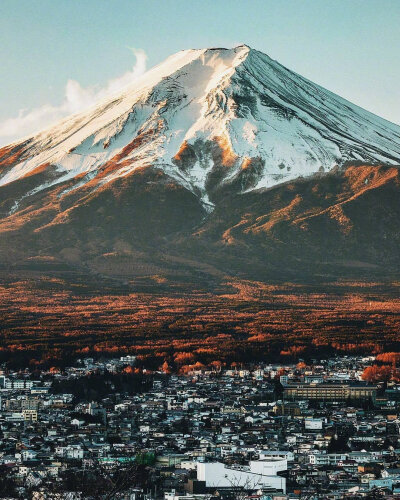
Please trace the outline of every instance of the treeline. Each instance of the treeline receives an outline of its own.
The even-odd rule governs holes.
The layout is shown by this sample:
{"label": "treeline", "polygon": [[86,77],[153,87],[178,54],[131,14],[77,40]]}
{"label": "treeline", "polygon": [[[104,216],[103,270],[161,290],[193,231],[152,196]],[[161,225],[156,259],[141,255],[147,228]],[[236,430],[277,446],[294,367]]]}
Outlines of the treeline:
{"label": "treeline", "polygon": [[298,341],[294,342],[270,335],[255,335],[245,338],[240,335],[218,334],[204,338],[191,338],[189,334],[187,339],[154,339],[130,345],[112,345],[108,342],[83,347],[72,345],[61,348],[43,348],[36,346],[10,345],[6,347],[0,347],[0,363],[4,363],[8,369],[28,369],[33,376],[44,371],[61,372],[68,366],[72,366],[80,359],[91,357],[97,360],[104,360],[130,354],[137,356],[135,368],[125,367],[124,377],[144,371],[162,371],[168,373],[186,373],[197,368],[210,367],[217,371],[224,367],[246,365],[268,362],[275,363],[295,363],[303,361],[310,365],[315,360],[325,359],[345,355],[375,355],[378,365],[400,363],[400,342],[387,343],[387,352],[384,352],[382,346],[373,342],[346,343],[330,342],[317,339],[310,342]]}

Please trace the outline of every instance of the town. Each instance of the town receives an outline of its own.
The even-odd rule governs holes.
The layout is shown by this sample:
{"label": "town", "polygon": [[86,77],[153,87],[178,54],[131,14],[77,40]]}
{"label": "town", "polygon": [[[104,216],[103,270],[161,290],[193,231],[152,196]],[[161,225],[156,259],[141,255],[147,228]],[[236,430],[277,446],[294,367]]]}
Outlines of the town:
{"label": "town", "polygon": [[279,500],[303,498],[400,498],[400,384],[394,375],[395,363],[379,371],[375,356],[347,356],[287,364],[258,364],[254,366],[200,367],[183,374],[152,372],[137,368],[134,355],[110,359],[81,358],[64,370],[52,369],[40,372],[2,370],[0,376],[0,498],[41,499],[64,499],[197,500],[224,499]]}

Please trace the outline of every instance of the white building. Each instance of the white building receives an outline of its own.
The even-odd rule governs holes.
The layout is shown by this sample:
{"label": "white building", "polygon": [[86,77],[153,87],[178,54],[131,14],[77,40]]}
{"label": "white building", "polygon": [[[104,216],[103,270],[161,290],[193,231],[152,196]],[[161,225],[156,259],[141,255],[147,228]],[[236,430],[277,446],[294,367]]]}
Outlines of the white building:
{"label": "white building", "polygon": [[293,461],[295,457],[293,452],[292,451],[282,450],[260,450],[259,452],[258,450],[259,460],[265,461],[270,460],[279,460],[286,459],[288,462]]}
{"label": "white building", "polygon": [[172,492],[166,492],[164,495],[164,500],[208,500],[210,499],[212,495],[210,494],[190,494],[182,495],[176,494],[175,490],[170,491]]}
{"label": "white building", "polygon": [[84,455],[84,450],[78,445],[69,445],[64,447],[60,446],[55,448],[55,454],[64,458],[73,459],[83,459]]}
{"label": "white building", "polygon": [[120,359],[121,362],[126,363],[134,364],[136,361],[136,356],[131,355],[127,355],[125,356],[121,356]]}
{"label": "white building", "polygon": [[180,463],[180,467],[181,469],[192,470],[197,470],[197,463],[196,461],[192,461],[186,460],[188,461],[183,461]]}
{"label": "white building", "polygon": [[25,379],[18,380],[16,379],[9,379],[1,375],[0,380],[0,387],[7,389],[21,390],[26,389],[30,389],[34,386],[34,381]]}
{"label": "white building", "polygon": [[25,461],[34,460],[37,456],[37,452],[33,450],[29,449],[25,449],[27,450],[22,450],[21,455],[23,461]]}
{"label": "white building", "polygon": [[270,488],[281,490],[286,494],[286,479],[277,475],[278,472],[287,470],[287,459],[279,460],[251,461],[248,466],[227,466],[223,463],[217,462],[197,463],[197,479],[206,482],[206,487],[216,487],[225,488],[242,486],[249,489]]}
{"label": "white building", "polygon": [[358,463],[369,463],[375,461],[380,458],[375,453],[362,451],[353,451],[355,452],[333,454],[335,453],[328,454],[326,453],[317,453],[309,455],[309,462],[310,464],[319,466],[324,465],[336,465],[340,462],[347,460],[353,460]]}
{"label": "white building", "polygon": [[306,418],[304,422],[306,431],[307,430],[322,430],[323,426],[323,419],[319,418]]}
{"label": "white building", "polygon": [[310,454],[309,457],[309,462],[310,464],[319,466],[324,465],[336,465],[341,461],[345,460],[349,457],[348,456],[347,454],[322,454],[317,453],[319,454]]}

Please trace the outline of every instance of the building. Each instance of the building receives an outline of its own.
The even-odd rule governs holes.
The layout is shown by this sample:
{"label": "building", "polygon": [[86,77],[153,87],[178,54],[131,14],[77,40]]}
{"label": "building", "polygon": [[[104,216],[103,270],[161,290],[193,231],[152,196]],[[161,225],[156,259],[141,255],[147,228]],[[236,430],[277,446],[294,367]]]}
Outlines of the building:
{"label": "building", "polygon": [[38,410],[41,402],[39,398],[35,397],[36,398],[28,398],[21,400],[21,409],[24,410]]}
{"label": "building", "polygon": [[284,386],[288,385],[289,381],[289,377],[286,375],[281,375],[280,378],[280,383]]}
{"label": "building", "polygon": [[212,495],[210,494],[189,494],[181,495],[177,494],[175,490],[170,491],[172,492],[165,492],[164,497],[165,500],[207,500],[211,499]]}
{"label": "building", "polygon": [[306,431],[307,430],[322,430],[323,426],[323,419],[319,418],[306,418],[304,422]]}
{"label": "building", "polygon": [[17,390],[25,390],[30,389],[34,386],[34,381],[27,379],[11,379],[4,377],[6,376],[1,376],[0,379],[0,388],[8,389],[8,390],[12,389]]}
{"label": "building", "polygon": [[292,417],[301,415],[301,410],[298,404],[296,403],[285,402],[283,403],[278,403],[274,406],[273,410],[276,415],[281,416],[290,416]]}
{"label": "building", "polygon": [[377,387],[371,384],[359,382],[343,383],[305,383],[300,382],[296,383],[291,383],[284,388],[284,398],[288,400],[300,399],[305,400],[337,401],[358,400],[367,401],[371,399],[374,403],[376,399]]}
{"label": "building", "polygon": [[336,465],[340,462],[346,460],[348,456],[346,453],[330,454],[323,454],[321,453],[315,454],[314,453],[309,455],[309,463],[313,465],[319,466],[326,465]]}
{"label": "building", "polygon": [[242,487],[249,489],[265,488],[279,490],[286,494],[286,479],[278,475],[278,472],[287,471],[287,459],[281,459],[275,460],[274,459],[262,461],[250,461],[248,466],[228,466],[220,462],[199,462],[197,465],[197,480],[205,482],[207,488],[222,488],[224,489]]}
{"label": "building", "polygon": [[295,456],[293,452],[285,450],[286,451],[276,450],[260,450],[259,453],[259,460],[264,460],[262,461],[274,459],[273,460],[285,459],[289,462],[295,461],[294,460]]}
{"label": "building", "polygon": [[38,418],[38,414],[37,410],[29,409],[24,409],[22,412],[23,416],[25,421],[37,422]]}

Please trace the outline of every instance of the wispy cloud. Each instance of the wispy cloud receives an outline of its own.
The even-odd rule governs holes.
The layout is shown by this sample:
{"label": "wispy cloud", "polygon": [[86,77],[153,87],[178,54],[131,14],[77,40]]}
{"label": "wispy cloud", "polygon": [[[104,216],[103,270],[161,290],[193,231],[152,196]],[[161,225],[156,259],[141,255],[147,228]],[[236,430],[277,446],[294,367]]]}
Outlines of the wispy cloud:
{"label": "wispy cloud", "polygon": [[146,71],[147,56],[144,50],[140,49],[131,49],[135,56],[136,60],[135,64],[131,70],[116,78],[109,81],[105,87],[100,88],[95,86],[91,87],[82,87],[78,81],[71,79],[67,81],[65,88],[65,96],[62,103],[58,106],[47,104],[41,106],[30,110],[20,110],[17,116],[0,122],[0,144],[4,145],[12,141],[17,139],[39,131],[45,128],[60,119],[71,114],[81,111],[94,104],[98,101],[114,93],[128,85],[140,76]]}

